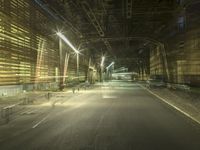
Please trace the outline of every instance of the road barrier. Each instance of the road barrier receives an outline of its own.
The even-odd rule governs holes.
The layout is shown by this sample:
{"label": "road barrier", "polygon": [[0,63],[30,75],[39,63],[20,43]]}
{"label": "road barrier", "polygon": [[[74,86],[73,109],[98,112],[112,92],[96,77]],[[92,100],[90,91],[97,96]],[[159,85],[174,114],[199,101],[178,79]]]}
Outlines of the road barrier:
{"label": "road barrier", "polygon": [[[5,123],[9,123],[11,116],[12,115],[15,113],[16,113],[22,109],[16,108],[19,106],[31,104],[33,104],[35,100],[37,100],[39,98],[43,98],[43,97],[49,100],[50,99],[52,95],[51,93],[46,93],[48,94],[44,94],[37,96],[33,96],[35,97],[28,96],[28,95],[22,98],[20,98],[18,103],[6,106],[1,109],[1,118],[5,120]],[[21,106],[20,108],[22,108]]]}
{"label": "road barrier", "polygon": [[10,120],[10,114],[11,116],[14,112],[14,108],[15,110],[16,106],[21,104],[21,102],[19,103],[7,106],[1,109],[1,117],[6,120],[5,121],[7,124]]}
{"label": "road barrier", "polygon": [[[49,93],[42,94],[38,96],[32,95],[33,96],[27,95],[24,97],[19,99],[19,102],[15,104],[4,107],[1,110],[1,118],[5,119],[5,122],[8,123],[9,123],[11,115],[14,115],[12,114],[19,112],[17,111],[21,110],[16,107],[18,106],[31,104],[35,103],[33,102],[40,98],[45,98],[49,100],[53,97],[53,93],[47,92]],[[78,91],[82,88],[86,90],[87,89],[91,87],[91,84],[86,82],[87,83],[74,84],[73,83],[72,90],[74,94],[76,90]],[[56,107],[55,106],[56,101],[52,103],[52,107]],[[22,108],[21,106],[20,108]]]}
{"label": "road barrier", "polygon": [[180,90],[187,91],[189,92],[190,91],[190,87],[188,85],[180,84],[172,84],[168,83],[167,85],[167,89],[168,88],[176,90]]}
{"label": "road barrier", "polygon": [[70,84],[72,88],[72,92],[75,93],[76,90],[79,91],[82,89],[86,90],[87,89],[91,87],[91,84],[87,82],[83,83],[77,84]]}

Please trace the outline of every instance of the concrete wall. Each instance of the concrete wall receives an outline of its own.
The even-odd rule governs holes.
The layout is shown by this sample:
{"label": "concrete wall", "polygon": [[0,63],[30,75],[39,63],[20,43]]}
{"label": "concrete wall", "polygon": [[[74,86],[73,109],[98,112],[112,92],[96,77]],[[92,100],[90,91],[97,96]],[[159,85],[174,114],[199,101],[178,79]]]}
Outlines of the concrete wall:
{"label": "concrete wall", "polygon": [[[168,51],[167,58],[170,76],[170,80],[169,82],[181,84],[188,84],[194,86],[199,86],[200,84],[200,38],[188,36],[184,39],[184,46],[181,50],[177,47],[173,50],[172,51]],[[155,48],[150,51],[150,75],[161,75],[166,76],[165,74],[163,60],[161,53],[158,47]],[[200,34],[200,31],[197,32]],[[188,32],[186,35],[189,34]],[[198,44],[194,44],[197,43],[198,41]]]}
{"label": "concrete wall", "polygon": [[3,97],[6,96],[14,96],[21,93],[35,90],[55,90],[59,89],[59,84],[55,82],[53,83],[42,83],[32,84],[16,85],[0,86],[0,97],[3,96]]}
{"label": "concrete wall", "polygon": [[160,49],[159,50],[159,46],[153,49],[151,49],[150,54],[150,74],[153,75],[163,75],[163,61]]}
{"label": "concrete wall", "polygon": [[23,92],[23,86],[21,85],[13,85],[9,86],[0,86],[0,96],[14,96],[18,94]]}
{"label": "concrete wall", "polygon": [[[200,86],[200,22],[197,20],[200,20],[200,19],[197,13],[195,13],[195,10],[189,10],[191,9],[195,9],[192,7],[187,9],[184,15],[185,19],[184,25],[180,29],[180,25],[177,21],[180,17],[180,16],[184,14],[177,14],[174,18],[170,25],[163,32],[162,42],[164,43],[167,56],[167,60],[169,72],[169,82],[181,84],[188,84],[192,86]],[[150,75],[159,74],[166,76],[165,69],[163,63],[163,59],[158,47],[156,47],[150,50]]]}

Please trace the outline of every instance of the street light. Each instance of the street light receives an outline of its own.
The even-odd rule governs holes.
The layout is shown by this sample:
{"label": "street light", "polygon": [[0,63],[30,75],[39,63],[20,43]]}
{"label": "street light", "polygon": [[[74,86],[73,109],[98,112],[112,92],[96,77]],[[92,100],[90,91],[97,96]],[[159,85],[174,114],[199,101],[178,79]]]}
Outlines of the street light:
{"label": "street light", "polygon": [[[72,44],[61,32],[58,32],[56,33],[60,38],[61,39],[77,54],[77,75],[79,81],[79,53],[80,53]],[[62,45],[61,40],[59,40],[59,44],[60,58],[62,57]],[[62,64],[62,59],[60,59],[60,64]],[[61,84],[63,84],[62,82]]]}
{"label": "street light", "polygon": [[103,55],[101,61],[100,67],[101,65],[101,69],[100,80],[103,81],[103,70],[105,58]]}
{"label": "street light", "polygon": [[113,73],[108,69],[116,63],[112,62],[111,62],[109,66],[106,67],[106,72],[109,80],[111,74]]}
{"label": "street light", "polygon": [[102,55],[101,66],[102,67],[103,67],[105,59],[104,55],[103,57]]}
{"label": "street light", "polygon": [[68,44],[68,46],[72,48],[75,52],[77,55],[79,52],[71,43],[61,32],[57,32],[56,34],[67,44]]}
{"label": "street light", "polygon": [[108,66],[105,68],[108,69],[113,65],[114,65],[114,62],[113,62]]}

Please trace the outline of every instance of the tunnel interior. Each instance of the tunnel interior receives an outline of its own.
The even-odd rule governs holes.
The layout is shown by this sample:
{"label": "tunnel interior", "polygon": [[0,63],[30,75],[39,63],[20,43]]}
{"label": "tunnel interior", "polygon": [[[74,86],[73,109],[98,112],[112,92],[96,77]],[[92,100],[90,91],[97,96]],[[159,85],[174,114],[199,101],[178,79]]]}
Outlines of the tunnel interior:
{"label": "tunnel interior", "polygon": [[[123,67],[128,68],[127,72],[133,72],[138,74],[138,80],[146,80],[154,76],[161,76],[166,83],[182,84],[186,84],[190,86],[199,86],[200,82],[200,35],[199,20],[200,8],[200,4],[198,0],[97,0],[23,0],[19,1],[11,0],[2,0],[0,4],[1,13],[0,14],[0,61],[1,65],[0,74],[0,86],[12,86],[17,91],[50,88],[55,89],[66,85],[72,82],[83,82],[87,80],[93,83],[100,80],[102,72],[106,74],[106,67],[113,62],[115,63],[114,68],[117,69]],[[57,36],[58,31],[62,33],[81,54],[76,54],[73,49]],[[102,57],[105,57],[104,68],[100,66]]]}
{"label": "tunnel interior", "polygon": [[200,150],[200,24],[200,0],[0,0],[0,150]]}

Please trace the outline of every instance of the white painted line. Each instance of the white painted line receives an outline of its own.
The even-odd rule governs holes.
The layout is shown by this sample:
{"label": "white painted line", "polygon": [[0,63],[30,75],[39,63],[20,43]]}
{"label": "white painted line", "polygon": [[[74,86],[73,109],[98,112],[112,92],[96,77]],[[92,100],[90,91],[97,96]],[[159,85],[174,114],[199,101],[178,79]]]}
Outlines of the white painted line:
{"label": "white painted line", "polygon": [[41,123],[47,119],[49,115],[48,115],[45,117],[32,127],[33,129],[40,125]]}
{"label": "white painted line", "polygon": [[189,114],[185,112],[179,108],[170,103],[165,99],[156,94],[148,89],[141,85],[140,86],[144,89],[148,91],[148,92],[156,97],[164,102],[172,107],[180,112],[194,121],[199,124],[200,124],[200,120],[199,122],[196,118],[193,117]]}
{"label": "white painted line", "polygon": [[103,97],[102,95],[103,99],[107,99],[112,98],[114,99],[118,97],[116,96],[103,95]]}
{"label": "white painted line", "polygon": [[22,112],[21,115],[27,114],[31,114],[37,111],[35,110],[27,110],[29,111]]}
{"label": "white painted line", "polygon": [[103,89],[109,89],[109,87],[100,87]]}

